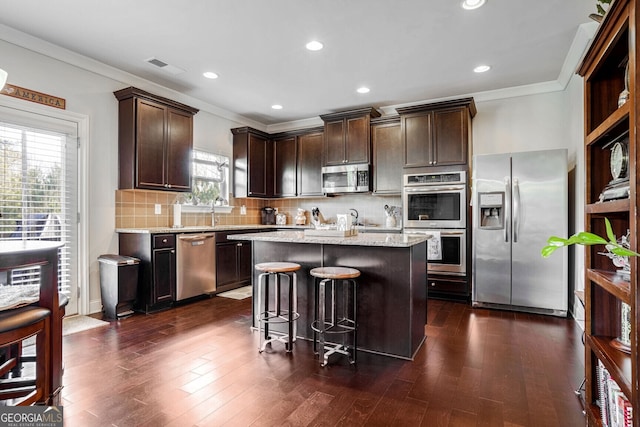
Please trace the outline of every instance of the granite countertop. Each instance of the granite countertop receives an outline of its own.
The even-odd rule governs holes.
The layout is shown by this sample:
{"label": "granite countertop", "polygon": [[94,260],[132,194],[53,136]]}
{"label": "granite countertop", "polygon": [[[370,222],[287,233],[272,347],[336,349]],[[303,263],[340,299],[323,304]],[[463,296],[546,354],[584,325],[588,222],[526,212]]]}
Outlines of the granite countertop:
{"label": "granite countertop", "polygon": [[303,231],[297,230],[295,231],[278,231],[238,234],[228,237],[232,240],[244,240],[273,242],[296,243],[341,245],[354,246],[402,247],[410,247],[425,242],[432,237],[428,234],[410,234],[388,233],[360,233],[354,236],[344,237],[306,236]]}
{"label": "granite countertop", "polygon": [[[281,229],[302,230],[312,228],[308,225],[304,226],[292,225],[293,224],[284,225],[269,225],[247,224],[245,225],[227,225],[205,226],[186,226],[178,228],[168,227],[132,228],[116,228],[114,232],[119,233],[148,234],[180,233],[209,232],[217,232],[241,230],[272,230]],[[365,233],[369,232],[376,233],[398,233],[402,230],[400,227],[392,228],[388,228],[372,225],[367,226],[361,226],[357,227],[360,233]]]}

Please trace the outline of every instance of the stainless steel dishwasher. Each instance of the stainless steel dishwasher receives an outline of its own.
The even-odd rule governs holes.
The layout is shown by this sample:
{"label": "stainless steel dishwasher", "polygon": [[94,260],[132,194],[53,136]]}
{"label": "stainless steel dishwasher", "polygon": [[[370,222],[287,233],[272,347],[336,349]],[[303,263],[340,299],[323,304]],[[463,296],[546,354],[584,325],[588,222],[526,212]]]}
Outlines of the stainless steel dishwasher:
{"label": "stainless steel dishwasher", "polygon": [[216,288],[216,274],[215,233],[197,233],[193,234],[179,234],[177,237],[177,250],[176,273],[177,277],[176,288],[176,300],[180,301],[188,298],[215,292]]}

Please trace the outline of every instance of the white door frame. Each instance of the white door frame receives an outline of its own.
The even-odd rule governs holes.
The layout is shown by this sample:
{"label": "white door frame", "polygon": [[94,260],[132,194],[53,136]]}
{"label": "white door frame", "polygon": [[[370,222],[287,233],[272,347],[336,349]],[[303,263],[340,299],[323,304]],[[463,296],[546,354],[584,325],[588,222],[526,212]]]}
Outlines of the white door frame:
{"label": "white door frame", "polygon": [[79,296],[78,301],[78,314],[89,314],[89,291],[88,256],[88,186],[89,142],[89,116],[64,110],[58,109],[0,95],[0,105],[14,110],[77,123],[79,144],[78,151],[78,207],[80,218],[78,225],[78,272],[77,283]]}

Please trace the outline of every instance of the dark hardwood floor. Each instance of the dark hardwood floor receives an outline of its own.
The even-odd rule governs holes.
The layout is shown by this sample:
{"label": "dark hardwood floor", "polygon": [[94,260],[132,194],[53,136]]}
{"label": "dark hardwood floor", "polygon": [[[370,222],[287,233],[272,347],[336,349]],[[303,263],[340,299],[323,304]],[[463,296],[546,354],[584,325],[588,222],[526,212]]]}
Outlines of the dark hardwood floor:
{"label": "dark hardwood floor", "polygon": [[138,314],[103,327],[63,337],[65,367],[63,397],[65,427],[110,426],[356,426],[581,426],[585,424],[580,403],[573,391],[583,378],[583,349],[580,329],[573,320],[519,313],[476,309],[464,304],[431,300],[428,306],[427,340],[418,352],[414,361],[404,361],[360,352],[356,368],[341,359],[323,369],[315,359],[309,342],[297,341],[293,354],[287,355],[280,344],[262,354],[257,353],[258,335],[250,330],[250,298],[242,301],[216,297],[151,315]]}

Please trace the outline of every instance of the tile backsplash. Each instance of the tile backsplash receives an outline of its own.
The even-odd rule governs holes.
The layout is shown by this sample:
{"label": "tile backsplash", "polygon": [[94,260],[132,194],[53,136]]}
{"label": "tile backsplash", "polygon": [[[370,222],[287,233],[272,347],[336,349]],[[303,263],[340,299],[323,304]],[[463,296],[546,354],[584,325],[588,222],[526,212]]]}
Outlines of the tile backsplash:
{"label": "tile backsplash", "polygon": [[[239,198],[230,197],[229,204],[234,207],[230,213],[215,213],[216,225],[248,225],[261,223],[261,209],[266,206],[278,208],[279,213],[287,214],[287,224],[294,224],[298,208],[305,209],[308,223],[310,223],[312,207],[318,207],[326,222],[335,222],[337,214],[349,213],[349,209],[357,209],[359,216],[359,222],[369,225],[385,225],[386,217],[383,206],[401,206],[401,196],[374,196],[366,194],[350,194],[330,197],[311,198],[269,199]],[[116,228],[137,228],[170,227],[173,223],[173,211],[171,207],[180,193],[144,190],[116,190]],[[183,211],[181,220],[182,226],[212,226],[212,213]],[[160,204],[160,213],[156,215],[155,206]],[[241,206],[245,206],[246,214],[242,214]],[[402,222],[397,218],[399,227]]]}

